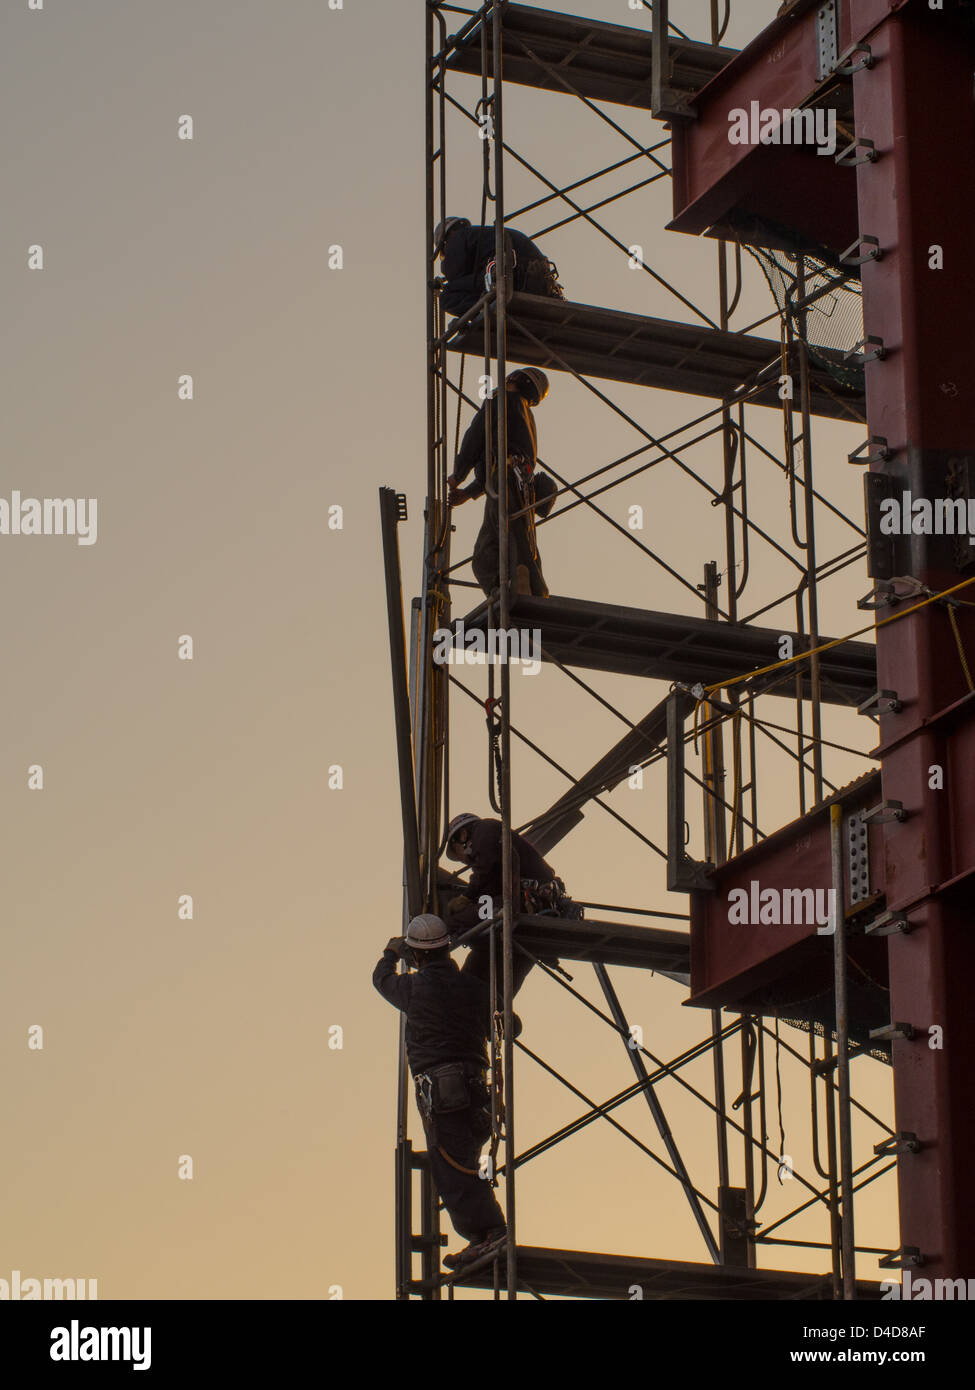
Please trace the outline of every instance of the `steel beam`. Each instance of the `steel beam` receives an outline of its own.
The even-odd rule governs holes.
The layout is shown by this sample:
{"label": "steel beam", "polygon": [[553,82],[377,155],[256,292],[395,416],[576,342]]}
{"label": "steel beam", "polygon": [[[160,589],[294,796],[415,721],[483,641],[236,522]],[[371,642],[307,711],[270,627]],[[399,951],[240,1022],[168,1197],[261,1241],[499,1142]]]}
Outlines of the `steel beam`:
{"label": "steel beam", "polygon": [[[749,925],[729,920],[730,893],[743,889],[750,906],[764,890],[830,889],[834,881],[830,825],[831,807],[838,806],[846,816],[876,807],[880,794],[880,775],[873,771],[838,792],[817,807],[707,874],[712,891],[691,894],[691,1004],[703,1007],[721,1006],[791,1019],[815,1020],[833,1028],[833,950],[831,934],[808,921],[760,923],[749,906]],[[849,983],[849,1032],[859,1042],[866,1045],[870,1029],[887,1023],[887,955],[884,939],[860,935],[848,938],[848,953],[858,963],[857,983]],[[868,831],[871,895],[851,903],[849,888],[837,908],[848,920],[871,921],[884,910],[883,825],[870,821]],[[791,898],[789,917],[796,916]]]}
{"label": "steel beam", "polygon": [[572,920],[520,913],[514,939],[535,955],[582,961],[608,966],[625,966],[649,970],[689,981],[690,944],[687,933],[661,928],[589,919]]}
{"label": "steel beam", "polygon": [[629,1025],[615,990],[604,965],[596,964],[595,971],[611,1014],[620,1031],[620,1035],[637,1078],[644,1085],[643,1094],[659,1134],[682,1185],[692,1213],[715,1265],[721,1264],[720,1251],[702,1206],[694,1189],[663,1109],[649,1080],[649,1076],[641,1055],[631,1044]]}
{"label": "steel beam", "polygon": [[[850,109],[850,77],[838,73],[822,76],[818,26],[819,0],[797,0],[786,13],[776,18],[691,102],[696,120],[675,122],[673,137],[674,230],[708,234],[782,247],[781,231],[793,233],[792,247],[813,251],[820,246],[840,251],[855,239],[857,227],[856,181],[853,168],[836,166],[832,157],[806,145],[731,143],[732,112],[775,111],[821,105],[841,120]],[[841,36],[849,33],[845,4],[840,14]]]}

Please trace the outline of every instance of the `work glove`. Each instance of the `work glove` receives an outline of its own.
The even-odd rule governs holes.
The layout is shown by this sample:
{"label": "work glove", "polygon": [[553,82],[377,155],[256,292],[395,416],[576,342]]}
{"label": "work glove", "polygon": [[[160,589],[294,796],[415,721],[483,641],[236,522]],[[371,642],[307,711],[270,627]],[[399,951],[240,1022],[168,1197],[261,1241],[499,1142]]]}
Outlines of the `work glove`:
{"label": "work glove", "polygon": [[465,492],[460,490],[458,485],[452,476],[447,479],[448,492],[447,501],[449,507],[455,507],[461,505],[469,499],[469,495]]}

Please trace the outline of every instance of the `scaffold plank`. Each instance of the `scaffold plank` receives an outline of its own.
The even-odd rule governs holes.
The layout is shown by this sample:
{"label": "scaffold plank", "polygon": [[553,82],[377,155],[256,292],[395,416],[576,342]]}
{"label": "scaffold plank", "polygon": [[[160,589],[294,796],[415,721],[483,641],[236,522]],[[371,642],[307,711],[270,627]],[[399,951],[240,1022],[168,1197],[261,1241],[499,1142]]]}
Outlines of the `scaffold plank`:
{"label": "scaffold plank", "polygon": [[[784,629],[758,627],[564,597],[539,598],[518,595],[511,607],[512,627],[540,632],[543,659],[570,666],[662,680],[714,684],[779,661]],[[866,642],[848,641],[820,654],[823,702],[856,706],[877,689],[875,646]],[[802,676],[804,699],[811,695],[807,662],[785,671],[779,670],[749,682],[747,687],[795,700],[795,672]],[[455,625],[455,630],[488,632],[488,603],[482,604]],[[794,652],[802,651],[805,639],[792,634]]]}
{"label": "scaffold plank", "polygon": [[[516,292],[508,303],[507,360],[552,370],[568,370],[587,376],[735,402],[754,386],[761,387],[748,397],[750,403],[780,409],[781,351],[779,341],[573,302]],[[820,366],[810,364],[810,408],[813,415],[861,423],[865,417],[862,392],[849,388]],[[483,353],[483,325],[477,318],[448,341],[449,349],[476,355]],[[844,367],[842,352],[817,347],[817,355]]]}
{"label": "scaffold plank", "polygon": [[[517,1247],[517,1270],[520,1289],[548,1296],[628,1301],[635,1297],[634,1288],[639,1287],[643,1300],[832,1300],[831,1276],[799,1272],[755,1269],[526,1246]],[[452,1278],[456,1286],[483,1289],[493,1289],[493,1263],[489,1262]],[[857,1298],[870,1301],[883,1297],[880,1283],[857,1280]]]}
{"label": "scaffold plank", "polygon": [[596,920],[568,920],[555,917],[521,914],[514,938],[535,955],[598,963],[608,966],[629,966],[689,977],[689,934],[668,929]]}
{"label": "scaffold plank", "polygon": [[[555,76],[556,71],[583,97],[649,110],[651,105],[651,31],[511,3],[503,9],[502,56],[504,80],[549,91],[566,92],[568,87]],[[680,96],[689,98],[735,57],[737,50],[674,37],[670,38],[668,86]],[[476,24],[452,50],[446,65],[451,70],[476,75],[481,74],[481,27]],[[490,42],[488,48],[488,74],[493,77]]]}

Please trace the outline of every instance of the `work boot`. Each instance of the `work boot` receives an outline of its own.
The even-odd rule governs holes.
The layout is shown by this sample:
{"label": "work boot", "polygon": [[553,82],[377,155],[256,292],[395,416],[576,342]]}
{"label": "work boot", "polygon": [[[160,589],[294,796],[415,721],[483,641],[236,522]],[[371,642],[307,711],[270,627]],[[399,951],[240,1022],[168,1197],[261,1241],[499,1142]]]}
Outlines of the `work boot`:
{"label": "work boot", "polygon": [[444,1265],[453,1270],[461,1269],[497,1251],[504,1243],[506,1239],[506,1231],[503,1227],[489,1233],[480,1241],[471,1243],[461,1251],[445,1256],[443,1260]]}

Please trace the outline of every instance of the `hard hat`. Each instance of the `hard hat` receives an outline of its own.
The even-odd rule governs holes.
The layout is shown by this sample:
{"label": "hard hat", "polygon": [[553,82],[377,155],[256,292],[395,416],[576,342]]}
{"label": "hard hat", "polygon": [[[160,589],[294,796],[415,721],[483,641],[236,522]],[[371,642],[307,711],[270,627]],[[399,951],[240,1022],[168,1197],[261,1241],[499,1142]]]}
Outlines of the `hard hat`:
{"label": "hard hat", "polygon": [[510,373],[506,380],[508,384],[513,385],[527,397],[532,405],[538,405],[547,395],[549,388],[549,380],[544,372],[536,368],[523,368]]}
{"label": "hard hat", "polygon": [[438,250],[451,230],[458,226],[471,226],[470,219],[448,216],[442,222],[438,223],[434,233],[434,246]]}
{"label": "hard hat", "polygon": [[406,943],[415,950],[434,950],[449,945],[450,938],[447,926],[441,918],[432,914],[422,914],[413,918],[408,925],[405,935]]}
{"label": "hard hat", "polygon": [[465,812],[454,816],[446,828],[445,845],[448,858],[458,862],[462,862],[461,857],[455,853],[451,853],[450,847],[451,842],[458,832],[468,826],[478,823],[481,818],[473,813]]}

